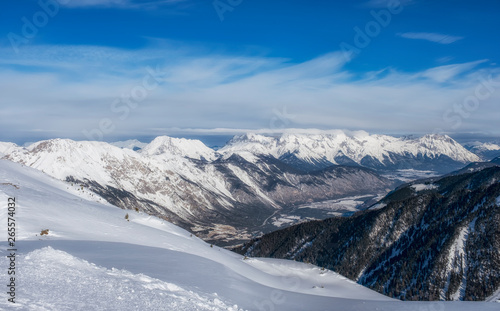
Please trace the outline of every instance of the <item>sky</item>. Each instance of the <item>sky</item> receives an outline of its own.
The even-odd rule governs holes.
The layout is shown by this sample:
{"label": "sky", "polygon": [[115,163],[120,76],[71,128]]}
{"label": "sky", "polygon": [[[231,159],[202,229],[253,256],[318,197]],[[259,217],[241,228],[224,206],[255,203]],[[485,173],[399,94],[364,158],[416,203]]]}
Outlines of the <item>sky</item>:
{"label": "sky", "polygon": [[436,133],[466,135],[500,136],[500,40],[500,2],[491,0],[464,1],[414,0],[309,1],[211,0],[18,0],[1,2],[0,10],[0,141],[23,142],[60,137],[81,140],[97,140],[110,141],[162,135],[232,135],[246,132],[277,133],[284,131],[309,132],[336,129],[357,130],[394,135]]}

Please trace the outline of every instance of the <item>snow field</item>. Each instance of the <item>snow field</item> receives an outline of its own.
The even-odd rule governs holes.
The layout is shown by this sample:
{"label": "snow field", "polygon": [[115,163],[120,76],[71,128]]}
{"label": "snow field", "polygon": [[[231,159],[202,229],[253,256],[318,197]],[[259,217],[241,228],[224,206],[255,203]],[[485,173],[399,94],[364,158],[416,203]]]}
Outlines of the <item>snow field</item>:
{"label": "snow field", "polygon": [[228,306],[215,295],[203,296],[191,291],[186,290],[174,284],[166,282],[141,274],[134,274],[125,270],[107,269],[77,258],[65,252],[48,247],[44,247],[33,251],[19,258],[18,300],[14,308],[4,300],[0,302],[6,309],[11,308],[15,310],[86,310],[169,310],[190,311],[194,310],[233,311],[241,310],[236,305]]}

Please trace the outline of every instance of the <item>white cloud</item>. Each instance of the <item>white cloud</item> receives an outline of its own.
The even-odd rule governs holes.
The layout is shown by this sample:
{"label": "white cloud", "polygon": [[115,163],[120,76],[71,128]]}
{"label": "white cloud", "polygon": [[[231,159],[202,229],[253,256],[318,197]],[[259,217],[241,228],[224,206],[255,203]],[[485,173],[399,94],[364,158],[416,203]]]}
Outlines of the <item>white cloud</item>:
{"label": "white cloud", "polygon": [[[115,128],[109,135],[122,136],[156,135],[188,129],[204,132],[208,129],[223,133],[235,133],[237,129],[249,130],[262,129],[276,131],[289,128],[327,128],[362,129],[373,132],[400,133],[431,132],[438,127],[443,127],[443,113],[468,96],[473,95],[479,82],[477,76],[499,78],[499,68],[479,69],[475,67],[486,60],[430,68],[419,72],[407,73],[391,68],[365,75],[351,72],[344,68],[345,60],[340,53],[330,53],[298,64],[285,59],[251,55],[241,56],[218,54],[183,49],[151,48],[133,51],[100,47],[42,46],[29,46],[19,54],[0,48],[0,89],[3,120],[0,124],[0,141],[15,135],[29,136],[28,132],[81,139],[83,130],[96,129],[102,119],[111,119]],[[110,106],[123,96],[128,97],[134,88],[141,85],[148,66],[166,72],[164,84],[148,93],[144,101],[134,102],[135,106],[125,118]],[[459,130],[478,130],[498,132],[499,111],[496,106],[500,96],[500,91],[496,91],[464,122]]]}
{"label": "white cloud", "polygon": [[250,128],[179,128],[176,127],[172,128],[154,128],[150,130],[160,135],[163,133],[168,133],[180,135],[192,135],[196,134],[201,135],[234,135],[250,133],[261,134],[291,133],[298,134],[318,135],[323,134],[328,134],[337,135],[342,133],[351,136],[361,137],[369,135],[369,133],[363,130],[356,130],[354,131],[346,129],[328,129],[306,128],[275,128],[277,129],[267,128],[256,129]]}
{"label": "white cloud", "polygon": [[457,76],[465,72],[467,72],[474,68],[478,65],[487,61],[489,61],[487,59],[481,60],[460,64],[455,64],[436,67],[427,70],[421,73],[421,76],[428,78],[441,83],[449,81],[453,79]]}
{"label": "white cloud", "polygon": [[444,44],[450,44],[463,39],[463,37],[436,33],[416,32],[409,32],[405,33],[400,33],[397,35],[403,38],[425,40],[437,43]]}

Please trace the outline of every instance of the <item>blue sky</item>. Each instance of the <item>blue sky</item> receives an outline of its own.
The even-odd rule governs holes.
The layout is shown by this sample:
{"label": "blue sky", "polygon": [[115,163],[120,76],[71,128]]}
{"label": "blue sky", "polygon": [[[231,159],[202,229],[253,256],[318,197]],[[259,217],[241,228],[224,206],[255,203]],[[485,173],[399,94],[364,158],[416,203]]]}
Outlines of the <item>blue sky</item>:
{"label": "blue sky", "polygon": [[0,14],[0,141],[22,142],[57,137],[110,140],[161,135],[179,135],[236,134],[247,131],[268,132],[343,129],[392,134],[418,134],[436,132],[457,135],[464,133],[500,136],[500,76],[499,63],[500,1],[367,0],[363,1],[285,1],[231,0],[202,1],[180,0],[143,1],[135,0],[19,0],[2,2]]}

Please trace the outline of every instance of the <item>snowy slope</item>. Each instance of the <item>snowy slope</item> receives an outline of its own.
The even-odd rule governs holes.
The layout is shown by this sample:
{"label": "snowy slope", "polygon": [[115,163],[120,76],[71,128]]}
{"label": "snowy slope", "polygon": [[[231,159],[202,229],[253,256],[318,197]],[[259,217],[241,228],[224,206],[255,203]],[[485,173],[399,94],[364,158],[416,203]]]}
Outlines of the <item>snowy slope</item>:
{"label": "snowy slope", "polygon": [[[87,141],[75,141],[64,139],[54,139],[35,143],[25,149],[15,150],[8,155],[8,159],[40,170],[58,179],[65,180],[69,177],[79,181],[92,181],[104,187],[111,187],[132,193],[140,199],[152,201],[173,212],[178,216],[185,218],[191,216],[190,206],[196,204],[210,207],[211,203],[206,199],[208,194],[200,191],[196,184],[203,183],[208,190],[222,196],[230,196],[221,179],[216,176],[208,175],[192,163],[189,159],[171,154],[167,156],[166,151],[158,155],[147,156],[151,149],[149,144],[141,154],[132,150],[119,148],[103,142]],[[153,213],[162,213],[162,209],[153,205],[149,211]],[[187,194],[191,195],[186,199]]]}
{"label": "snowy slope", "polygon": [[463,163],[478,161],[479,157],[469,151],[446,135],[428,135],[418,138],[398,138],[385,135],[371,135],[362,131],[349,134],[339,130],[332,134],[291,134],[285,133],[278,137],[271,137],[255,134],[247,134],[235,137],[224,147],[218,151],[226,156],[236,153],[244,153],[265,154],[280,158],[292,154],[298,158],[307,162],[320,162],[326,160],[333,164],[340,164],[339,159],[347,158],[358,164],[365,165],[364,161],[368,159],[377,161],[383,165],[397,164],[399,157],[404,158],[420,159],[424,158],[431,159],[436,159],[442,156],[446,156],[455,161]]}
{"label": "snowy slope", "polygon": [[22,147],[20,147],[13,143],[7,142],[0,142],[0,157],[2,157],[7,154],[9,154],[13,152],[18,149],[22,149]]}
{"label": "snowy slope", "polygon": [[98,176],[94,178],[97,182],[108,183],[112,181],[111,177],[106,175],[102,172],[95,172],[95,163],[102,165],[107,164],[107,160],[114,162],[128,162],[132,163],[139,159],[139,155],[131,150],[119,148],[103,142],[89,141],[76,142],[68,139],[56,139],[33,143],[24,149],[19,149],[12,152],[8,155],[9,159],[43,171],[52,176],[59,179],[63,179],[71,175],[77,178],[84,178],[88,176],[88,171],[91,170]]}
{"label": "snowy slope", "polygon": [[[491,303],[404,303],[389,299],[331,272],[323,271],[314,266],[281,260],[247,259],[226,250],[211,246],[170,223],[141,213],[129,212],[129,222],[125,219],[126,211],[87,199],[77,193],[66,183],[52,178],[39,171],[5,160],[0,160],[0,203],[0,219],[7,219],[6,201],[10,197],[15,197],[18,204],[16,218],[18,256],[17,261],[17,302],[14,306],[8,302],[5,292],[0,299],[0,309],[11,310],[329,310],[333,308],[343,310],[418,310],[436,308],[443,310],[496,310],[499,305]],[[5,231],[0,246],[1,257],[6,259]],[[0,278],[7,281],[6,268],[0,270]],[[42,229],[49,229],[49,235],[39,236]]]}

